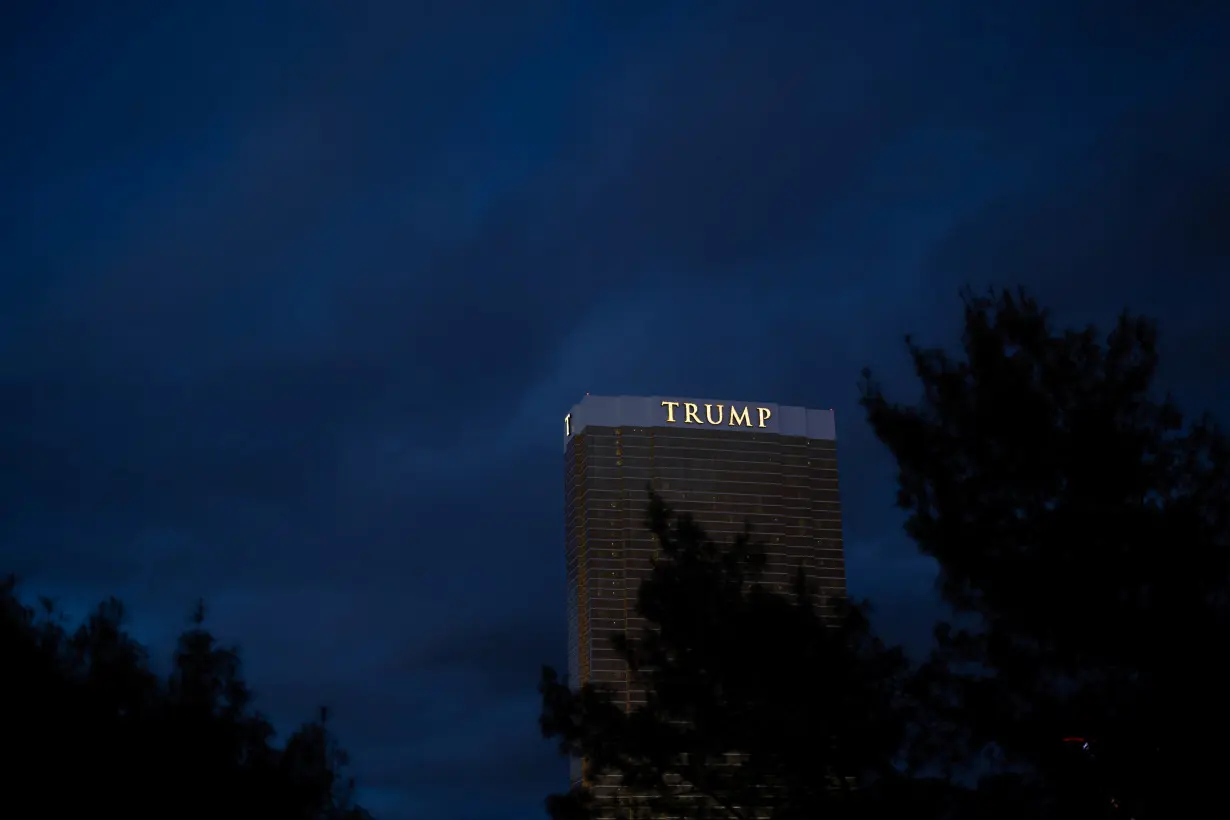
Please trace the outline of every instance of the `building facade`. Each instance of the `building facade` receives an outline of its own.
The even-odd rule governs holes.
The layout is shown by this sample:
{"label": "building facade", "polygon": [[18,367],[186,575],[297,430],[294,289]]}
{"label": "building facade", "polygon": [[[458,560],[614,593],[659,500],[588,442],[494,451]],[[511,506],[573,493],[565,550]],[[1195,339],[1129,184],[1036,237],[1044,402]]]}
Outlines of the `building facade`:
{"label": "building facade", "polygon": [[[800,566],[816,589],[816,604],[823,610],[832,598],[844,597],[846,588],[837,470],[835,426],[833,412],[765,403],[701,400],[676,397],[604,397],[587,395],[565,418],[565,501],[570,677],[575,684],[601,683],[613,688],[620,703],[629,709],[645,697],[630,684],[628,671],[611,646],[613,635],[642,626],[634,611],[640,582],[649,574],[657,543],[647,528],[647,486],[651,484],[675,511],[691,513],[715,542],[730,542],[750,520],[754,537],[765,547],[767,564],[763,582],[788,592]],[[574,783],[583,776],[579,763],[573,766]]]}

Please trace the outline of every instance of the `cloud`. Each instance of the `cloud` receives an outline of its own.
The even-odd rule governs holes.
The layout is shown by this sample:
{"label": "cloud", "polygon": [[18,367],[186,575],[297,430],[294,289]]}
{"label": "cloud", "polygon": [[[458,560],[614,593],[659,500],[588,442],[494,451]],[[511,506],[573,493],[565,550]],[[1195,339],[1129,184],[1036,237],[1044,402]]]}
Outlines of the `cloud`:
{"label": "cloud", "polygon": [[[1108,325],[1122,308],[1163,319],[1161,330],[1167,382],[1195,386],[1221,371],[1215,355],[1230,343],[1215,304],[1202,296],[1230,267],[1230,239],[1224,227],[1230,217],[1230,156],[1224,150],[1224,136],[1230,132],[1230,109],[1221,97],[1205,93],[1215,76],[1230,82],[1230,76],[1223,68],[1200,83],[1109,122],[1089,145],[1062,155],[1030,187],[995,200],[963,221],[939,244],[928,264],[933,280],[954,283],[963,280],[980,287],[991,282],[1028,284],[1044,303],[1060,306],[1059,321]],[[1198,390],[1198,400],[1214,401],[1218,396]]]}
{"label": "cloud", "polygon": [[884,630],[916,644],[933,605],[931,567],[915,557],[892,507],[893,465],[861,421],[855,379],[866,363],[906,399],[912,384],[900,337],[953,340],[960,284],[1027,284],[1074,321],[1103,318],[1124,303],[1162,317],[1169,380],[1211,405],[1228,343],[1214,297],[1226,271],[1227,133],[1224,12],[1201,2],[942,4],[925,13],[889,1],[750,6],[746,3],[543,3],[244,7],[222,3],[207,21],[185,7],[143,21],[116,15],[32,19],[0,82],[0,99],[22,122],[0,141],[0,561],[79,608],[110,592],[125,596],[141,633],[166,646],[198,595],[206,598],[219,633],[242,644],[260,705],[288,725],[333,704],[341,736],[392,816],[533,812],[564,774],[534,725],[537,665],[561,660],[564,637],[559,450],[562,414],[585,393],[726,395],[836,408],[851,589],[877,601]]}
{"label": "cloud", "polygon": [[[507,613],[503,617],[460,629],[456,627],[448,628],[436,637],[424,651],[406,658],[398,667],[399,671],[438,672],[462,675],[496,697],[533,694],[542,664],[549,664],[560,670],[566,655],[566,629],[559,620],[563,606],[558,602],[533,595],[534,611],[524,613]],[[518,597],[511,595],[508,603],[513,606]]]}

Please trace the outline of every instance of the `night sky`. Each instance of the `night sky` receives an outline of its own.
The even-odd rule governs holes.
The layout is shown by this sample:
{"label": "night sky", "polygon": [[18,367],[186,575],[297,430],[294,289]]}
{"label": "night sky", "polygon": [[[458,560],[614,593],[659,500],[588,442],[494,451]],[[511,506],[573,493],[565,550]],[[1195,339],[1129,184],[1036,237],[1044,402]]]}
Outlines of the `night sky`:
{"label": "night sky", "polygon": [[893,467],[856,407],[858,370],[870,364],[898,397],[914,396],[901,337],[946,344],[957,338],[960,286],[1027,285],[1066,323],[1106,322],[1125,306],[1161,320],[1165,383],[1187,408],[1229,411],[1230,301],[1230,7],[1225,2],[1058,0],[1023,2],[471,2],[105,2],[11,3],[0,31],[0,562],[74,613],[112,593],[130,605],[133,631],[164,656],[200,596],[216,632],[242,645],[259,706],[286,728],[328,702],[369,806],[382,818],[537,818],[546,792],[566,786],[566,767],[536,730],[538,665],[565,663],[561,418],[585,393],[730,397],[836,409],[850,588],[875,602],[881,632],[922,651],[935,615],[934,570],[904,539],[893,503]]}

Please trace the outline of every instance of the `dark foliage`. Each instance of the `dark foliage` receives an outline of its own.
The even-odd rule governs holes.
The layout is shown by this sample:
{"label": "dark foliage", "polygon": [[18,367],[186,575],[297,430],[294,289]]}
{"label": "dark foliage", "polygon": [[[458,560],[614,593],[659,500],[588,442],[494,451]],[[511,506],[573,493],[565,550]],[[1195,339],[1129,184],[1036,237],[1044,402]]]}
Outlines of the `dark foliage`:
{"label": "dark foliage", "polygon": [[369,815],[350,801],[353,784],[341,775],[347,760],[326,729],[324,717],[300,727],[281,747],[274,745],[272,726],[251,708],[252,695],[242,679],[236,650],[221,647],[203,627],[204,609],[198,608],[191,627],[181,635],[168,678],[151,672],[145,648],[123,631],[123,607],[113,599],[99,606],[79,627],[70,630],[48,600],[36,608],[23,605],[16,596],[14,580],[0,583],[0,708],[6,792],[5,818],[115,815],[130,818],[284,818],[291,820],[359,820]]}
{"label": "dark foliage", "polygon": [[1146,820],[1224,812],[1219,777],[1228,757],[1222,741],[1230,724],[1224,657],[1230,639],[1230,443],[1208,418],[1187,422],[1171,400],[1154,395],[1152,385],[1158,361],[1155,326],[1125,314],[1104,338],[1094,329],[1054,329],[1045,312],[1023,292],[965,296],[965,329],[961,356],[908,344],[924,394],[916,404],[891,403],[867,375],[862,400],[876,434],[891,450],[899,465],[899,505],[909,512],[908,533],[941,567],[943,596],[971,625],[968,630],[943,627],[934,666],[941,705],[972,751],[995,748],[1005,763],[1020,764],[1047,817],[1120,816]]}
{"label": "dark foliage", "polygon": [[[576,690],[549,668],[542,674],[543,735],[558,740],[563,753],[585,759],[592,789],[581,787],[547,800],[555,820],[578,820],[602,813],[593,796],[615,778],[640,799],[626,799],[620,807],[625,816],[655,812],[674,817],[749,818],[768,810],[777,818],[880,816],[874,810],[919,796],[917,784],[905,785],[894,764],[904,741],[910,709],[908,665],[899,650],[888,649],[871,636],[862,609],[845,603],[840,616],[821,621],[801,576],[793,596],[776,595],[756,583],[763,556],[747,535],[724,547],[713,544],[688,516],[674,517],[660,498],[651,495],[650,525],[661,547],[652,575],[639,589],[638,610],[649,625],[643,634],[625,635],[616,645],[632,669],[633,682],[649,689],[648,703],[625,712],[606,691],[589,685]],[[931,785],[931,792],[948,792],[947,784]]]}

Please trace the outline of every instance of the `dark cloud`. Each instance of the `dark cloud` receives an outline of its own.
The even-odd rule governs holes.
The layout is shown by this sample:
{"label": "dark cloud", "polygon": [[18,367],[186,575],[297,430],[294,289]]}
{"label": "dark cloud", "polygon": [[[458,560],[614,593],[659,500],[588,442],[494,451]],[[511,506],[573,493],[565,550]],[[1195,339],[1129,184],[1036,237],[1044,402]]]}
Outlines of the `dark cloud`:
{"label": "dark cloud", "polygon": [[[1206,296],[1230,267],[1230,155],[1223,150],[1230,129],[1230,106],[1225,95],[1209,96],[1199,87],[1179,91],[1107,123],[1087,147],[1066,154],[1025,190],[999,198],[964,221],[938,246],[930,264],[936,280],[964,280],[980,287],[994,281],[1028,283],[1041,299],[1060,307],[1060,319],[1079,322],[1094,321],[1105,327],[1122,308],[1161,318],[1167,381],[1195,390],[1194,400],[1206,403],[1222,400],[1220,394],[1199,387],[1222,372],[1220,353],[1230,343],[1217,301]],[[1230,72],[1223,68],[1210,76],[1230,79]],[[1216,66],[1196,64],[1193,68],[1215,72]]]}
{"label": "dark cloud", "polygon": [[466,3],[214,4],[210,16],[187,4],[127,4],[128,14],[63,3],[56,15],[27,11],[0,35],[0,102],[20,125],[0,132],[0,558],[76,612],[110,592],[130,601],[136,631],[167,650],[197,596],[208,598],[219,634],[242,643],[260,703],[286,728],[328,702],[383,817],[540,815],[541,795],[564,784],[562,764],[536,734],[534,685],[541,662],[561,663],[565,635],[558,457],[561,415],[584,393],[736,395],[837,410],[851,590],[874,599],[882,629],[919,650],[935,613],[934,567],[912,553],[892,504],[893,466],[860,420],[855,380],[864,364],[909,397],[903,334],[952,341],[959,285],[1028,284],[1070,321],[1104,320],[1125,304],[1162,319],[1169,381],[1195,404],[1224,409],[1222,304],[1227,270],[1228,21],[1216,3],[943,3],[926,9],[887,0],[829,3]]}
{"label": "dark cloud", "polygon": [[423,654],[409,657],[402,670],[457,672],[477,676],[476,682],[496,696],[525,694],[528,682],[535,684],[542,664],[549,664],[562,671],[566,668],[566,631],[559,622],[559,602],[537,598],[539,610],[530,617],[520,614],[510,614],[498,620],[467,629],[445,630]]}

